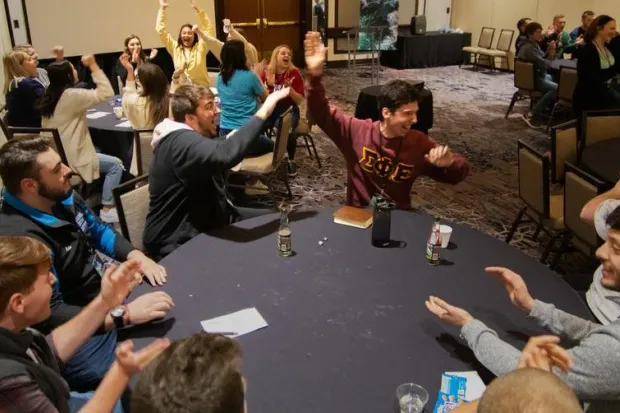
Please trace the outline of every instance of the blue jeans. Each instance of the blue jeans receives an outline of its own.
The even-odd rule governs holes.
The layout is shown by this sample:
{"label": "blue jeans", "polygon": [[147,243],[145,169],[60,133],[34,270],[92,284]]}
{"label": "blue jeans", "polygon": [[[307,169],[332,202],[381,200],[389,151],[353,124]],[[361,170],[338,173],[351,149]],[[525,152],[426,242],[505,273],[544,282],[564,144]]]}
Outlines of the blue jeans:
{"label": "blue jeans", "polygon": [[[72,413],[78,413],[82,407],[84,407],[89,400],[94,396],[94,392],[90,392],[84,393],[71,392],[69,402],[69,411]],[[117,401],[111,413],[125,413],[121,405],[120,401]]]}
{"label": "blue jeans", "polygon": [[557,93],[558,85],[550,79],[553,78],[548,74],[546,74],[545,78],[538,79],[537,86],[538,91],[542,92],[543,95],[532,109],[533,115],[537,117],[541,117],[544,113],[546,109],[550,108],[558,99],[558,91]]}
{"label": "blue jeans", "polygon": [[[273,152],[274,148],[274,142],[270,138],[263,134],[261,134],[257,139],[253,140],[249,146],[245,151],[244,156],[249,157],[254,156],[258,156]],[[233,130],[229,129],[224,129],[220,128],[219,137],[224,138]]]}
{"label": "blue jeans", "polygon": [[97,157],[99,161],[99,165],[100,173],[105,174],[102,193],[102,204],[105,206],[114,206],[114,201],[112,191],[115,188],[120,184],[124,170],[124,168],[121,160],[115,157],[105,154],[97,153]]}
{"label": "blue jeans", "polygon": [[[289,160],[293,161],[295,157],[297,146],[297,141],[295,136],[292,132],[296,129],[299,124],[300,118],[300,113],[298,105],[293,105],[292,108],[291,132],[289,135],[287,145],[287,151]],[[274,110],[272,114],[269,118],[266,123],[266,127],[272,127],[276,126],[278,119],[289,107],[285,103],[279,102]]]}
{"label": "blue jeans", "polygon": [[115,352],[117,341],[117,332],[113,330],[104,334],[91,337],[66,363],[62,372],[63,377],[69,385],[72,391],[81,392],[86,392],[95,390],[111,366],[115,359]]}

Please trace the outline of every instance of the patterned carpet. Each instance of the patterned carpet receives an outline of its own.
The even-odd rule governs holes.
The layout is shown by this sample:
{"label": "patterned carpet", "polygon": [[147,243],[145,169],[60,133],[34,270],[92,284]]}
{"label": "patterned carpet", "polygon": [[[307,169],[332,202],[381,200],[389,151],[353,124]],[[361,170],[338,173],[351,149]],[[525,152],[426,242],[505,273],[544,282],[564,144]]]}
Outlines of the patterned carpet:
{"label": "patterned carpet", "polygon": [[[434,126],[429,133],[432,138],[464,155],[470,162],[471,174],[466,181],[456,186],[446,185],[427,179],[418,179],[413,186],[413,206],[441,218],[470,226],[499,239],[503,239],[522,204],[517,195],[517,163],[516,154],[517,142],[520,138],[544,153],[550,149],[550,138],[543,132],[528,128],[519,115],[525,111],[527,103],[518,103],[509,119],[503,119],[514,90],[513,75],[509,73],[476,72],[455,67],[403,70],[384,69],[381,74],[381,84],[395,78],[423,80],[434,95]],[[321,170],[303,148],[298,151],[299,174],[291,181],[296,206],[318,206],[337,205],[345,201],[346,168],[342,157],[335,145],[315,126],[314,135],[323,166]],[[353,114],[357,95],[346,96],[347,73],[345,69],[329,69],[324,79],[330,100],[348,113]],[[516,234],[512,244],[534,257],[539,257],[542,251],[540,244],[530,239],[534,228],[525,226]],[[586,260],[576,254],[571,254],[563,259],[558,272],[588,272]],[[370,84],[370,79],[359,76],[356,80],[356,91]]]}

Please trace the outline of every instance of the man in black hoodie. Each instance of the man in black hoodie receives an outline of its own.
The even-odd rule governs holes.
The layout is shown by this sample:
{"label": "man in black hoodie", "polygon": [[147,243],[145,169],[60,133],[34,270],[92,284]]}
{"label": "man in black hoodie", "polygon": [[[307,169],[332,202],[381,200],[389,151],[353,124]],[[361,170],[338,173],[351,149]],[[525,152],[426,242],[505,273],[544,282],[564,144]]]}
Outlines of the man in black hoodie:
{"label": "man in black hoodie", "polygon": [[222,175],[242,161],[246,149],[260,135],[264,123],[280,100],[288,96],[290,87],[270,94],[256,114],[240,129],[226,139],[214,139],[217,135],[217,121],[220,110],[210,89],[194,85],[184,85],[176,90],[171,99],[171,109],[174,121],[167,119],[157,126],[153,143],[155,147],[154,156],[149,174],[150,203],[144,233],[143,244],[152,257],[159,260],[187,241],[202,232],[226,226],[233,222],[259,215],[256,211],[244,209],[233,206],[225,190]]}

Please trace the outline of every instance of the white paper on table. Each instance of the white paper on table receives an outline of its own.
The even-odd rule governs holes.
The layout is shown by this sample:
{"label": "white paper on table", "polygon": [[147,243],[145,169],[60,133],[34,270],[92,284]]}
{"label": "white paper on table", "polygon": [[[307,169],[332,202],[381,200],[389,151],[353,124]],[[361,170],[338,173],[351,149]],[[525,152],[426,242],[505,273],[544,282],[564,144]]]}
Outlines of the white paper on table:
{"label": "white paper on table", "polygon": [[87,112],[94,112],[97,110],[93,108],[90,109],[87,109]]}
{"label": "white paper on table", "polygon": [[467,379],[466,386],[466,391],[465,400],[468,402],[481,398],[486,389],[486,387],[479,375],[476,371],[467,371],[465,372],[446,372],[446,374],[456,376],[463,377]]}
{"label": "white paper on table", "polygon": [[98,111],[97,112],[91,113],[86,115],[87,118],[92,119],[97,119],[111,114],[112,113]]}
{"label": "white paper on table", "polygon": [[116,125],[115,126],[115,127],[126,128],[131,128],[132,126],[129,120],[128,120],[126,121],[125,121]]}
{"label": "white paper on table", "polygon": [[211,333],[219,333],[233,337],[237,337],[269,326],[256,308],[248,308],[233,313],[207,320],[200,321],[204,331]]}

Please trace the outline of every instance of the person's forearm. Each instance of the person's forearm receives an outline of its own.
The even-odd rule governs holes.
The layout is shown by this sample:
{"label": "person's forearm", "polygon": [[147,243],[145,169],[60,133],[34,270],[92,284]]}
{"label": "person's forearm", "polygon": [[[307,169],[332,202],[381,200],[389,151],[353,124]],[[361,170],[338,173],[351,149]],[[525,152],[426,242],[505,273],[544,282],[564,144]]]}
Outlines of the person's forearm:
{"label": "person's forearm", "polygon": [[461,328],[461,336],[465,339],[479,361],[488,369],[497,376],[503,375],[517,368],[520,356],[520,352],[515,348],[499,338],[496,333],[479,320],[473,320]]}
{"label": "person's forearm", "polygon": [[539,300],[535,300],[534,306],[528,317],[532,319],[538,324],[548,330],[552,333],[559,336],[564,340],[571,341],[573,344],[578,342],[588,335],[593,328],[600,327],[599,325],[578,317],[574,316],[556,308],[553,304],[545,303]]}
{"label": "person's forearm", "polygon": [[89,303],[77,316],[52,331],[51,336],[59,357],[64,362],[70,359],[77,349],[83,345],[95,332],[100,327],[111,308],[105,304],[101,296],[97,296],[94,300]]}
{"label": "person's forearm", "polygon": [[293,100],[295,104],[299,106],[303,101],[304,97],[300,94],[295,91],[295,90],[291,88],[289,94],[290,96]]}
{"label": "person's forearm", "polygon": [[620,199],[620,188],[614,187],[609,191],[597,196],[588,202],[583,208],[581,212],[580,217],[584,222],[591,224],[594,222],[594,216],[597,209],[601,203],[607,200],[612,199]]}
{"label": "person's forearm", "polygon": [[[131,69],[125,68],[127,71],[127,77],[126,82],[135,82],[135,76],[133,66]],[[135,86],[134,87],[135,89]]]}
{"label": "person's forearm", "polygon": [[345,115],[337,108],[329,106],[329,102],[325,94],[325,91],[321,76],[309,76],[306,81],[306,91],[308,111],[316,123],[326,134],[331,139],[342,149],[347,146],[346,141],[349,137],[351,124],[356,121]]}
{"label": "person's forearm", "polygon": [[194,9],[198,16],[200,29],[210,36],[215,37],[216,35],[214,28],[207,14],[204,9],[203,9],[198,6],[194,6]]}
{"label": "person's forearm", "polygon": [[79,411],[81,413],[98,413],[111,412],[117,402],[125,390],[129,382],[129,377],[121,369],[117,362],[114,362],[99,385],[93,396],[90,399]]}

